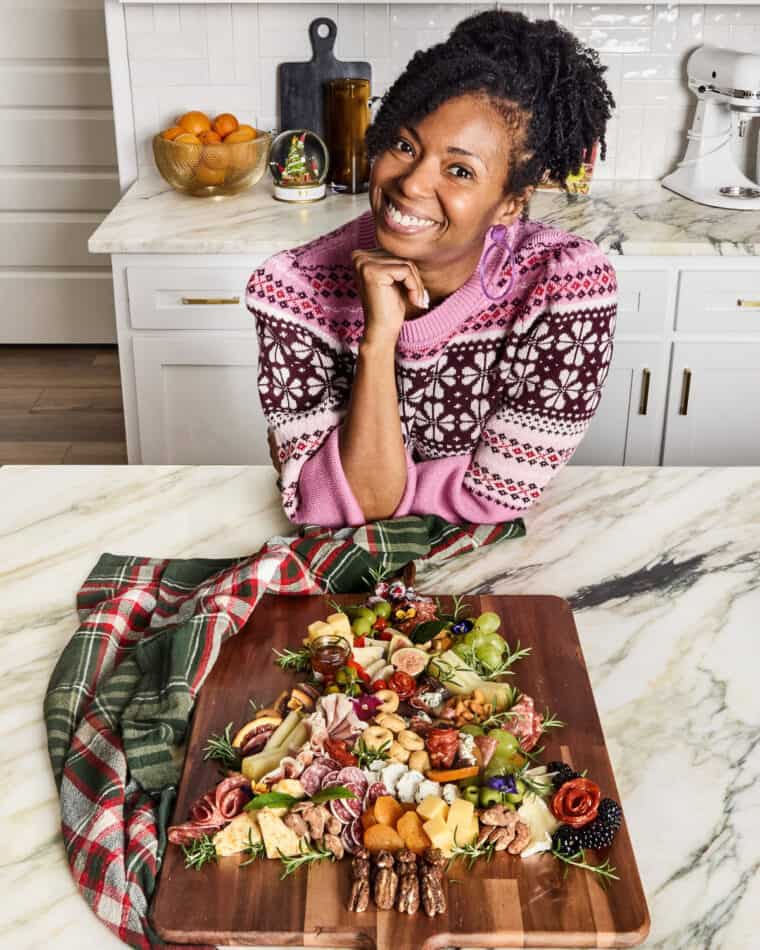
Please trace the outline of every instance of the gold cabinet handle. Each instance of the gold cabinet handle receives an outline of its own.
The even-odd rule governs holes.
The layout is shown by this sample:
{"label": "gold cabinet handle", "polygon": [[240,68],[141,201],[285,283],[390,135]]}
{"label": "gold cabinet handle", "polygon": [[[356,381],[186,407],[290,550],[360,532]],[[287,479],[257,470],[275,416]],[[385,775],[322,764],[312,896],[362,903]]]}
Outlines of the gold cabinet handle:
{"label": "gold cabinet handle", "polygon": [[737,298],[737,307],[760,308],[760,299],[749,299]]}
{"label": "gold cabinet handle", "polygon": [[646,415],[648,410],[648,404],[651,374],[648,369],[643,369],[642,375],[638,413],[640,415]]}
{"label": "gold cabinet handle", "polygon": [[182,297],[182,305],[237,305],[241,302],[239,296],[229,298],[200,298]]}
{"label": "gold cabinet handle", "polygon": [[689,369],[684,369],[682,379],[682,383],[681,396],[679,410],[679,415],[686,416],[688,412],[688,408],[692,373]]}

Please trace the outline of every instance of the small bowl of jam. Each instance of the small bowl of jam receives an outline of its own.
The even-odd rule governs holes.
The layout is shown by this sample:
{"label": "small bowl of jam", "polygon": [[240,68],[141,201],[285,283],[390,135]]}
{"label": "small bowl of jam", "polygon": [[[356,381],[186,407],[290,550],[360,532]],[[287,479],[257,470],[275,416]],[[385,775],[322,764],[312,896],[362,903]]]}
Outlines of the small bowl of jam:
{"label": "small bowl of jam", "polygon": [[351,654],[351,644],[343,637],[330,634],[324,634],[314,639],[310,647],[312,671],[328,679],[333,679],[338,670],[345,666]]}

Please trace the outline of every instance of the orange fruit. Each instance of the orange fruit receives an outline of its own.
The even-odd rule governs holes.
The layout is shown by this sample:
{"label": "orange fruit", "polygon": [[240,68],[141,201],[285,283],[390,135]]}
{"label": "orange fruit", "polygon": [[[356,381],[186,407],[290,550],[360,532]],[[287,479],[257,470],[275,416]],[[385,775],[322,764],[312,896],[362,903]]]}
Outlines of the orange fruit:
{"label": "orange fruit", "polygon": [[195,181],[200,184],[205,185],[215,185],[224,183],[225,174],[225,170],[210,168],[201,161],[196,167],[194,171]]}
{"label": "orange fruit", "polygon": [[169,140],[173,140],[179,135],[183,134],[184,130],[179,126],[174,126],[170,128],[165,130],[161,134],[162,138]]}
{"label": "orange fruit", "polygon": [[238,129],[225,136],[224,143],[231,144],[250,141],[256,138],[257,133],[255,129],[249,125],[239,125]]}
{"label": "orange fruit", "polygon": [[184,132],[176,137],[173,141],[180,143],[196,144],[200,145],[201,142],[197,135],[189,132]]}
{"label": "orange fruit", "polygon": [[214,119],[212,127],[222,138],[237,130],[239,126],[237,118],[232,114],[224,113],[219,115]]}
{"label": "orange fruit", "polygon": [[181,116],[177,123],[180,126],[187,132],[197,135],[201,132],[211,130],[211,123],[208,117],[205,113],[197,111],[190,111]]}
{"label": "orange fruit", "polygon": [[222,145],[211,145],[204,148],[201,160],[208,168],[215,169],[225,169],[229,162],[229,151]]}
{"label": "orange fruit", "polygon": [[213,130],[201,132],[198,137],[202,143],[207,145],[219,143],[223,140],[222,139],[219,133]]}

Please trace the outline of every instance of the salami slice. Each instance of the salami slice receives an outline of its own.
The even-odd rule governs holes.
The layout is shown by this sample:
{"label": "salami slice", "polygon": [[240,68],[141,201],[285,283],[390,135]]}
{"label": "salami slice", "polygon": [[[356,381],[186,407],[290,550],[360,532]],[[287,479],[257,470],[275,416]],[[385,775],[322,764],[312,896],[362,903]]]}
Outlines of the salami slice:
{"label": "salami slice", "polygon": [[381,796],[388,795],[388,791],[383,782],[375,782],[369,786],[364,798],[363,806],[365,810],[373,806],[376,800]]}
{"label": "salami slice", "polygon": [[342,802],[347,812],[351,814],[354,819],[361,816],[363,808],[363,804],[364,792],[355,786],[347,786],[348,789],[354,793],[355,798],[351,799],[343,799]]}
{"label": "salami slice", "polygon": [[[340,770],[334,770],[325,774],[322,779],[321,788],[332,787],[336,784],[342,784],[336,780],[339,774]],[[327,784],[333,781],[333,785]]]}
{"label": "salami slice", "polygon": [[337,778],[339,778],[343,784],[359,785],[362,789],[362,798],[366,791],[368,783],[363,771],[357,767],[349,766],[341,769],[338,774]]}
{"label": "salami slice", "polygon": [[299,778],[307,795],[311,796],[321,789],[323,777],[326,773],[315,764],[307,768]]}
{"label": "salami slice", "polygon": [[311,764],[316,765],[321,767],[325,767],[325,772],[333,771],[338,772],[341,768],[340,764],[333,759],[325,756],[320,756]]}
{"label": "salami slice", "polygon": [[342,800],[338,799],[329,802],[329,808],[333,815],[340,820],[343,824],[347,824],[353,821],[355,817],[346,807],[346,802]]}
{"label": "salami slice", "polygon": [[363,846],[364,833],[364,829],[361,818],[356,818],[349,827],[350,829],[350,833],[355,843],[357,850]]}
{"label": "salami slice", "polygon": [[347,824],[342,830],[341,835],[341,841],[347,853],[354,854],[358,849],[353,837],[351,825]]}

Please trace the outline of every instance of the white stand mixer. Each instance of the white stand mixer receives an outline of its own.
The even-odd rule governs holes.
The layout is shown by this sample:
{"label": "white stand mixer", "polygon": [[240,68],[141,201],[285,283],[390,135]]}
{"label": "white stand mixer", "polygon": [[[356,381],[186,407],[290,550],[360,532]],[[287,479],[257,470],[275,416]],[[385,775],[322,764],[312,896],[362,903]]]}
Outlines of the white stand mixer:
{"label": "white stand mixer", "polygon": [[751,117],[760,117],[760,54],[748,53],[712,46],[701,46],[690,55],[687,64],[688,86],[697,96],[698,102],[692,127],[688,132],[688,144],[685,155],[674,172],[663,178],[660,183],[671,191],[704,205],[735,210],[760,210],[760,184],[747,177],[739,167],[733,149],[734,136],[744,137]]}

